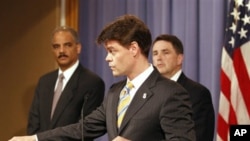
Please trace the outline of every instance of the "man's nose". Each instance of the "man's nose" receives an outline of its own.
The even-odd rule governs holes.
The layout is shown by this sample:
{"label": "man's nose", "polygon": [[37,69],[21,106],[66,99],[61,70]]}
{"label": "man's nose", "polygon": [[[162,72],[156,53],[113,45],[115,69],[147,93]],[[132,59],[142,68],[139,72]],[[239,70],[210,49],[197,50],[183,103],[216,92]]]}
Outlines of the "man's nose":
{"label": "man's nose", "polygon": [[111,60],[111,58],[109,54],[107,54],[105,60],[105,61],[110,62]]}
{"label": "man's nose", "polygon": [[59,47],[59,52],[64,52],[64,47],[62,46]]}
{"label": "man's nose", "polygon": [[156,56],[155,54],[156,60],[161,60],[161,55],[160,54],[156,54]]}

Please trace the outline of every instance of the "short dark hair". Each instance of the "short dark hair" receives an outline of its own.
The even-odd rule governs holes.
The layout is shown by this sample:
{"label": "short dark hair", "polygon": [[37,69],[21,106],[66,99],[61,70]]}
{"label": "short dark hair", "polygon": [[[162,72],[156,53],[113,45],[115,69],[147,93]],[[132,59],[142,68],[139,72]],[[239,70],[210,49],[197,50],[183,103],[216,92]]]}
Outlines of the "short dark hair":
{"label": "short dark hair", "polygon": [[162,35],[157,36],[155,40],[154,39],[153,44],[158,41],[163,40],[171,43],[173,46],[175,50],[178,54],[184,54],[183,45],[179,38],[173,35],[166,34],[162,34]]}
{"label": "short dark hair", "polygon": [[74,39],[76,43],[80,43],[80,39],[78,34],[76,30],[71,27],[67,26],[61,26],[56,28],[55,28],[53,32],[52,31],[52,35],[51,39],[53,39],[55,33],[62,31],[66,32],[70,32]]}
{"label": "short dark hair", "polygon": [[131,15],[124,15],[122,16],[117,18],[117,19],[106,26],[104,28],[97,38],[97,44],[101,44],[105,43],[110,40],[114,40],[118,41],[121,45],[126,47],[130,45],[133,41],[137,42],[140,48],[141,48],[142,54],[146,57],[148,57],[149,51],[152,43],[152,39],[150,31],[146,25],[145,23],[135,16]]}

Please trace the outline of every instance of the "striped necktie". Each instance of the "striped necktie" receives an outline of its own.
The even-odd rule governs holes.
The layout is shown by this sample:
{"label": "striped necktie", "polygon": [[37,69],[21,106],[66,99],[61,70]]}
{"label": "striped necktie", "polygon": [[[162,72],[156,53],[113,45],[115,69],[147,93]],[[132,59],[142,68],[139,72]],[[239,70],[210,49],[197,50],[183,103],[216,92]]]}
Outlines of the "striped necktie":
{"label": "striped necktie", "polygon": [[126,111],[130,103],[130,98],[129,91],[134,87],[132,83],[130,82],[128,82],[124,88],[122,90],[120,94],[120,99],[119,101],[117,115],[118,113],[117,117],[118,115],[117,125],[119,129],[120,127],[120,126]]}

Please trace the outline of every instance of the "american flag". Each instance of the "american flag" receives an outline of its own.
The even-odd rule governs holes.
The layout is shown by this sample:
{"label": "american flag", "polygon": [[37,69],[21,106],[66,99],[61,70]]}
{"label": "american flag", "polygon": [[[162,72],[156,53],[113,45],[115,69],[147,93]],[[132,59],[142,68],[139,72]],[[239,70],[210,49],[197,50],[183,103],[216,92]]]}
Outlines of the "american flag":
{"label": "american flag", "polygon": [[217,136],[217,141],[229,141],[229,129],[230,125],[235,125],[250,124],[250,0],[232,0],[230,3],[230,10],[229,10],[224,46],[222,49],[221,68],[221,86],[220,97],[219,110],[218,121]]}

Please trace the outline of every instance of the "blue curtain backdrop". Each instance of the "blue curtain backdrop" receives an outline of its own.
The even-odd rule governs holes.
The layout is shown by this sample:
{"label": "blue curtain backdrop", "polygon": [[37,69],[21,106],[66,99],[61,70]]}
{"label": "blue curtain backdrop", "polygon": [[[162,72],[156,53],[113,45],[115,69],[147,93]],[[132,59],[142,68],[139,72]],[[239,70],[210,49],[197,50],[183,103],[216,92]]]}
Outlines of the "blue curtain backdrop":
{"label": "blue curtain backdrop", "polygon": [[[83,48],[81,53],[80,60],[83,65],[95,72],[102,77],[106,85],[106,91],[112,83],[113,83],[123,78],[114,78],[105,60],[106,52],[102,46],[97,46],[95,42],[98,35],[104,26],[115,18],[124,14],[133,14],[139,17],[147,24],[151,31],[153,39],[160,34],[173,34],[179,37],[183,43],[185,58],[183,69],[186,74],[192,79],[201,83],[207,87],[211,92],[216,115],[217,116],[219,98],[220,80],[220,65],[221,49],[223,45],[224,32],[226,21],[226,15],[228,7],[228,1],[222,0],[80,0],[79,23],[80,35]],[[107,141],[107,137],[104,136],[95,140],[100,141]],[[149,59],[151,63],[151,54]]]}

